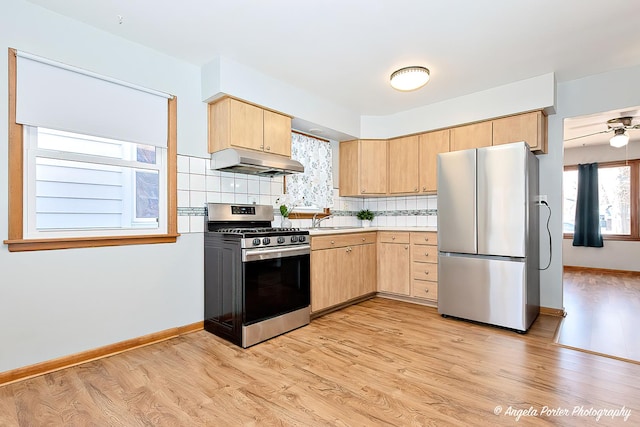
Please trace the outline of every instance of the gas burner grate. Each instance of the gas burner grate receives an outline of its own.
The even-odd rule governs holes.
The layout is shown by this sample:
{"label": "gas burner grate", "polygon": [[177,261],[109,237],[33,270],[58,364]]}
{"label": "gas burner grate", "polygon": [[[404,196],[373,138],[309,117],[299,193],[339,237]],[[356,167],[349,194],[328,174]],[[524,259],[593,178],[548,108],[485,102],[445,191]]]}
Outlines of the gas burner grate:
{"label": "gas burner grate", "polygon": [[244,234],[242,233],[258,233],[281,232],[298,232],[301,230],[298,228],[280,228],[267,227],[263,228],[226,228],[215,230],[222,233]]}

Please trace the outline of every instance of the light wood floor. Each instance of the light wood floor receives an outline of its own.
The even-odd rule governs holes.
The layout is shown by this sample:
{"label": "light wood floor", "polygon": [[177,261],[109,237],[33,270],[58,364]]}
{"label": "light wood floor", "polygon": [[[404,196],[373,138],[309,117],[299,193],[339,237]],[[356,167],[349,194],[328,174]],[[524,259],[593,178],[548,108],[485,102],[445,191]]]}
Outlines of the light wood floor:
{"label": "light wood floor", "polygon": [[[516,425],[515,415],[504,415],[506,410],[538,410],[538,417],[521,417],[517,425],[621,425],[622,419],[601,418],[597,423],[595,415],[554,417],[540,414],[544,406],[572,411],[577,406],[599,410],[627,408],[631,412],[629,425],[640,422],[640,366],[556,346],[552,341],[559,319],[541,315],[527,335],[440,317],[433,308],[376,298],[314,320],[310,325],[243,351],[202,330],[191,334],[43,376],[0,387],[0,426],[137,426],[156,425],[179,426],[328,426]],[[500,405],[501,415],[493,414]]]}
{"label": "light wood floor", "polygon": [[567,315],[559,329],[558,344],[630,360],[640,363],[640,273],[604,271],[589,269],[566,268],[563,277],[565,311]]}

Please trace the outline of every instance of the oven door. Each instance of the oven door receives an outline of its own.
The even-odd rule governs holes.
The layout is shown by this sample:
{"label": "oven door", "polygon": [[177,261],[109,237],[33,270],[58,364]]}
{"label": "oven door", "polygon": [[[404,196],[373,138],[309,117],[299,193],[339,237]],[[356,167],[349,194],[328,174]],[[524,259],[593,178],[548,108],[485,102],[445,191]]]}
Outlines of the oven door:
{"label": "oven door", "polygon": [[247,325],[310,306],[310,245],[300,245],[291,247],[262,249],[244,249],[242,258],[244,285],[244,299],[243,324]]}

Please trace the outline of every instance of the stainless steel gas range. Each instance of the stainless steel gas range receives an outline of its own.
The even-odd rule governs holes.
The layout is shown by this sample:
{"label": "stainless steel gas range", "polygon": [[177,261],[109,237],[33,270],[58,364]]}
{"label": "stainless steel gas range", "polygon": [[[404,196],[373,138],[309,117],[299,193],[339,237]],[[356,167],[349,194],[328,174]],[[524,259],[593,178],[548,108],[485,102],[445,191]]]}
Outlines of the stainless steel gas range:
{"label": "stainless steel gas range", "polygon": [[293,228],[272,228],[271,223],[274,218],[272,205],[246,205],[209,203],[204,246],[205,294],[205,330],[245,348],[281,334],[308,324],[310,320],[310,255],[309,232]]}

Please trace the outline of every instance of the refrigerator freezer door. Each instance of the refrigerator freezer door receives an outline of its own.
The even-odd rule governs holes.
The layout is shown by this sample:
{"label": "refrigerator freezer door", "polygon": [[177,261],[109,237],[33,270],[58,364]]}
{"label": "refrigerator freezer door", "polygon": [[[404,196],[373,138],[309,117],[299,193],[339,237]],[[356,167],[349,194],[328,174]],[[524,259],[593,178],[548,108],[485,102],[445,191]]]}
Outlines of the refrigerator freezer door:
{"label": "refrigerator freezer door", "polygon": [[477,253],[476,200],[476,149],[439,154],[437,161],[438,185],[438,212],[446,212],[446,215],[438,215],[437,220],[439,251],[473,254]]}
{"label": "refrigerator freezer door", "polygon": [[522,142],[478,149],[478,200],[477,204],[478,234],[478,254],[517,257],[526,257],[528,213],[527,162],[528,147]]}
{"label": "refrigerator freezer door", "polygon": [[523,259],[517,260],[500,259],[477,256],[451,256],[441,255],[439,259],[438,272],[438,312],[442,314],[523,331],[527,330],[533,320],[527,318],[526,307],[526,264]]}

